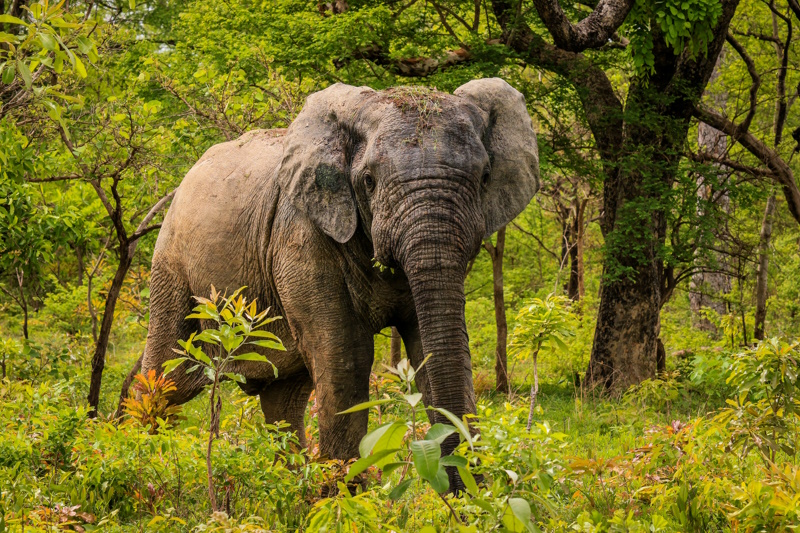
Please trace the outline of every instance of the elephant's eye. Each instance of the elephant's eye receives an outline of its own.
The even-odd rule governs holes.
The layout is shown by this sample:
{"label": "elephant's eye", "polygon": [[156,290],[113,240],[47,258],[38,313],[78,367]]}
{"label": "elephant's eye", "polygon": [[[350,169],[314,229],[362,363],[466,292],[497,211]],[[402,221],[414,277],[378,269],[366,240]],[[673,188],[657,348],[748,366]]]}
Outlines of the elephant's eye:
{"label": "elephant's eye", "polygon": [[484,172],[482,176],[482,184],[484,187],[488,186],[491,178],[491,174],[490,169],[487,168]]}
{"label": "elephant's eye", "polygon": [[369,193],[373,192],[375,187],[375,180],[370,174],[366,173],[363,178],[365,187]]}

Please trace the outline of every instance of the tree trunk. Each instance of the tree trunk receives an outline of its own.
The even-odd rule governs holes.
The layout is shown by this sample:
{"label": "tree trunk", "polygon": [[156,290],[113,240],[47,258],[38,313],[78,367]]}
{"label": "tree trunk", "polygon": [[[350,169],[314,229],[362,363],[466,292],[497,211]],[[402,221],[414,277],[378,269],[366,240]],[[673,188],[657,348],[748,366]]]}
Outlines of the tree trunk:
{"label": "tree trunk", "polygon": [[82,286],[84,282],[84,272],[85,268],[83,256],[83,248],[80,246],[76,246],[75,249],[77,263],[77,267],[78,285]]}
{"label": "tree trunk", "polygon": [[398,331],[394,326],[391,329],[391,365],[395,368],[402,358],[402,340],[400,335]]}
{"label": "tree trunk", "polygon": [[131,264],[136,246],[136,242],[121,244],[119,263],[106,299],[101,325],[92,361],[91,371],[90,388],[88,396],[88,401],[90,408],[89,415],[92,419],[97,416],[102,378],[106,357],[107,348],[114,318],[114,312],[120,292]]}
{"label": "tree trunk", "polygon": [[[729,276],[721,272],[698,272],[692,276],[689,286],[689,295],[693,326],[704,331],[715,332],[717,327],[700,313],[703,308],[710,309],[721,315],[726,315],[726,302],[719,296],[729,293],[731,289],[731,281]],[[727,138],[726,134],[702,122],[698,126],[698,144],[707,153],[716,159],[724,159],[727,151]],[[714,198],[714,184],[717,180],[707,183],[703,176],[699,176],[697,180],[698,187],[697,191],[698,201],[697,213],[701,218],[705,213],[701,202],[715,200],[726,213],[729,211],[730,200],[727,193]],[[719,111],[724,109],[728,95],[726,91],[716,91],[712,99],[714,108]],[[719,66],[723,56],[721,52],[708,85],[712,86],[719,76]],[[723,254],[717,252],[712,255],[717,267],[723,266],[725,259]],[[721,171],[718,164],[714,164],[714,169]]]}
{"label": "tree trunk", "polygon": [[28,308],[27,301],[26,297],[24,293],[24,274],[20,269],[16,269],[16,274],[20,299],[19,301],[23,312],[23,336],[25,340],[29,340],[28,323]]}
{"label": "tree trunk", "polygon": [[569,251],[570,261],[570,276],[567,288],[567,297],[574,301],[578,301],[582,299],[585,293],[584,282],[584,243],[585,229],[584,224],[585,210],[589,200],[581,200],[576,197],[574,201],[574,209],[575,213],[572,222],[572,227],[569,233],[570,237]]}
{"label": "tree trunk", "polygon": [[503,271],[503,262],[506,230],[505,226],[497,232],[496,244],[492,245],[489,238],[484,243],[484,247],[489,254],[492,262],[493,280],[493,293],[496,327],[495,373],[496,377],[496,391],[505,393],[509,393],[509,382],[507,366],[507,349],[508,327],[505,312]]}
{"label": "tree trunk", "polygon": [[676,116],[677,105],[668,113],[663,103],[664,99],[654,78],[648,83],[640,81],[634,84],[629,93],[626,111],[642,117],[660,116],[659,120],[627,125],[625,133],[625,163],[616,179],[604,184],[604,218],[606,249],[596,328],[590,362],[586,377],[590,387],[599,386],[619,392],[656,375],[664,265],[660,252],[667,235],[667,201],[661,192],[672,187],[679,157],[679,150],[686,138],[689,125],[688,117]]}
{"label": "tree trunk", "polygon": [[762,223],[759,244],[759,264],[757,273],[756,294],[756,302],[754,336],[755,340],[763,340],[765,336],[765,324],[768,290],[769,246],[772,232],[773,216],[776,205],[776,196],[774,193],[768,198]]}

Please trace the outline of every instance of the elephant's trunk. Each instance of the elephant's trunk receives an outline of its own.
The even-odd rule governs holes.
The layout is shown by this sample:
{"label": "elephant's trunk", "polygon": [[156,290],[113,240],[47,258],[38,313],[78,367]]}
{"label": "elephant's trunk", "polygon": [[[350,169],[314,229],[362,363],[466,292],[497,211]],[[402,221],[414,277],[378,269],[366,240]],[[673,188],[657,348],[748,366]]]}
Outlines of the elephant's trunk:
{"label": "elephant's trunk", "polygon": [[[427,400],[433,407],[444,408],[459,417],[476,412],[468,337],[465,320],[465,302],[464,283],[468,261],[477,253],[480,240],[482,219],[463,198],[424,200],[416,204],[412,210],[413,221],[408,219],[400,226],[405,229],[396,257],[407,277],[414,299],[424,355],[432,354],[424,369],[429,392]],[[443,444],[443,453],[450,454],[459,441],[455,435]],[[434,414],[432,420],[446,422],[442,416]],[[454,481],[461,482],[451,474],[451,488]]]}

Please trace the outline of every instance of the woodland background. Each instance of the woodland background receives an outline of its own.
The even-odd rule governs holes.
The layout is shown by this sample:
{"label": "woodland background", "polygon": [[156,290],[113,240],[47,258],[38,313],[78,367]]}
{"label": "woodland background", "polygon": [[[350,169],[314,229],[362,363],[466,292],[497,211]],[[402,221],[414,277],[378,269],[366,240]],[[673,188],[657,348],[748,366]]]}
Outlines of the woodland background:
{"label": "woodland background", "polygon": [[[800,192],[796,178],[800,145],[800,4],[795,0],[519,0],[425,0],[312,2],[285,0],[48,2],[0,1],[0,530],[207,531],[528,531],[784,531],[800,524],[800,469],[797,458],[800,393]],[[265,429],[256,400],[227,385],[212,473],[207,476],[208,398],[199,398],[175,414],[156,401],[165,384],[141,376],[138,386],[153,403],[117,408],[133,378],[147,331],[150,261],[160,222],[183,175],[208,147],[256,128],[287,127],[309,94],[336,81],[379,88],[420,84],[449,92],[473,78],[501,76],[525,95],[539,140],[543,187],[523,214],[485,243],[467,279],[467,317],[479,405],[478,442],[464,442],[458,453],[485,482],[467,496],[440,496],[424,475],[371,467],[357,495],[335,490],[350,466],[314,457],[314,401],[308,419],[309,451],[300,454],[290,435]],[[400,438],[410,447],[427,420],[399,399],[375,408],[372,427],[398,422],[414,429]],[[380,362],[397,365],[400,347],[388,329],[376,339],[375,398],[398,397]],[[207,477],[213,478],[218,505],[208,502]]]}

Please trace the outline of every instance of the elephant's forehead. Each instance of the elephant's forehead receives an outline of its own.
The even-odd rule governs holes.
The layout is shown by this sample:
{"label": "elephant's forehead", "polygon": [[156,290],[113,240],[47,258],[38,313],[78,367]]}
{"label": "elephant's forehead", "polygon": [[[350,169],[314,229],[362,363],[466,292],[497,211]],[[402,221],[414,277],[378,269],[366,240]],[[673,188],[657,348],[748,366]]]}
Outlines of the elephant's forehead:
{"label": "elephant's forehead", "polygon": [[445,110],[422,117],[418,113],[399,110],[389,110],[381,121],[376,133],[369,143],[367,151],[368,163],[373,168],[377,167],[384,171],[397,172],[407,168],[423,168],[427,166],[449,166],[470,174],[481,174],[488,161],[488,156],[477,131],[467,115],[456,110]]}

